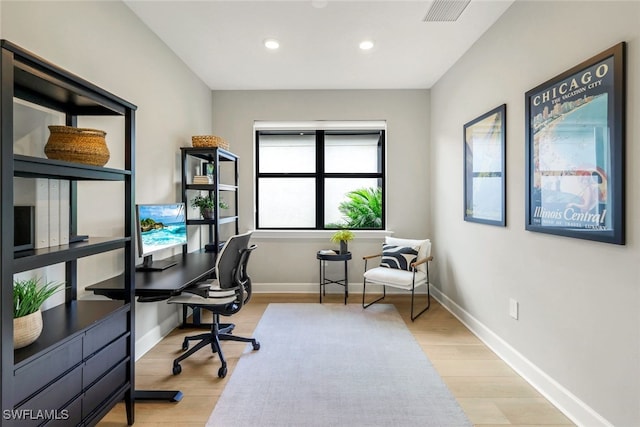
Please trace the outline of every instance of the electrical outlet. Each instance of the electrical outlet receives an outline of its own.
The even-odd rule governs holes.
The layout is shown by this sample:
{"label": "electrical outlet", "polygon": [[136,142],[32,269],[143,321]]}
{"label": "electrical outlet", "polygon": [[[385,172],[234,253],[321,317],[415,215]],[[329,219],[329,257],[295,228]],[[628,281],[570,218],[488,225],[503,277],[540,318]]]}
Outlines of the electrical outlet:
{"label": "electrical outlet", "polygon": [[519,302],[512,298],[509,301],[509,315],[513,318],[517,320],[518,319],[519,311]]}

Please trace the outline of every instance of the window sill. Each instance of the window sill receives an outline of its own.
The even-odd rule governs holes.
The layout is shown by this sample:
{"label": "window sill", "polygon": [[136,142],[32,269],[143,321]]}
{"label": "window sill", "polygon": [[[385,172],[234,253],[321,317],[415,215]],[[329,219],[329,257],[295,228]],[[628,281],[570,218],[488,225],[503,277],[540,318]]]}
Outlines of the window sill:
{"label": "window sill", "polygon": [[[252,239],[302,239],[311,240],[315,239],[322,240],[328,240],[335,232],[335,230],[253,230]],[[375,240],[380,239],[386,236],[391,236],[394,231],[386,230],[353,230],[356,239],[368,239]]]}

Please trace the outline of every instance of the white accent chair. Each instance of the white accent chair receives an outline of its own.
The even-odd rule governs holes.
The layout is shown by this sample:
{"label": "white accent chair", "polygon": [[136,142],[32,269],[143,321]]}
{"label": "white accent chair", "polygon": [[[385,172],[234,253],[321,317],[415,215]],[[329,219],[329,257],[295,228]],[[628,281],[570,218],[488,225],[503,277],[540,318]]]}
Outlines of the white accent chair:
{"label": "white accent chair", "polygon": [[[365,265],[364,270],[362,305],[365,309],[371,305],[385,299],[387,286],[411,292],[411,320],[413,321],[430,307],[429,263],[433,260],[431,253],[431,243],[429,239],[420,240],[386,237],[382,252],[374,255],[364,256]],[[414,304],[416,296],[416,289],[422,286],[426,286],[427,305],[418,313],[414,315]],[[382,296],[370,302],[366,302],[366,284],[382,286]],[[368,269],[369,260],[380,258],[380,265]]]}

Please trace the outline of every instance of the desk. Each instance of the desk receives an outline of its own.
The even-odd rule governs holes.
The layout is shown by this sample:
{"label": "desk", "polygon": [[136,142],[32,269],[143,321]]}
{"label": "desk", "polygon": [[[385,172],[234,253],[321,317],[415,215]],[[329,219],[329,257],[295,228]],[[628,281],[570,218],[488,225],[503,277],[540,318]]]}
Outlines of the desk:
{"label": "desk", "polygon": [[[153,302],[165,300],[171,296],[176,295],[186,288],[208,277],[214,272],[216,253],[201,251],[181,254],[168,258],[177,262],[177,264],[161,271],[136,271],[135,276],[135,294],[140,302]],[[86,287],[87,290],[92,291],[96,294],[106,296],[111,299],[124,300],[125,296],[123,276],[118,276]],[[178,391],[144,390],[135,390],[135,400],[162,400],[179,401],[182,397],[182,393]]]}
{"label": "desk", "polygon": [[[322,298],[325,293],[325,286],[328,284],[337,284],[345,287],[344,296],[344,303],[347,304],[348,294],[348,269],[347,262],[353,257],[349,251],[345,254],[329,254],[318,252],[317,256],[320,266],[320,277],[319,281],[320,285],[320,303],[322,303]],[[326,279],[326,261],[344,261],[344,278],[336,280]]]}
{"label": "desk", "polygon": [[[135,271],[135,294],[140,302],[151,302],[164,300],[179,293],[186,288],[210,276],[214,271],[216,254],[211,252],[199,251],[175,255],[166,259],[176,261],[177,264],[161,271]],[[93,285],[87,286],[86,290],[92,291],[96,294],[106,296],[111,299],[125,300],[124,286],[122,276],[115,277]]]}

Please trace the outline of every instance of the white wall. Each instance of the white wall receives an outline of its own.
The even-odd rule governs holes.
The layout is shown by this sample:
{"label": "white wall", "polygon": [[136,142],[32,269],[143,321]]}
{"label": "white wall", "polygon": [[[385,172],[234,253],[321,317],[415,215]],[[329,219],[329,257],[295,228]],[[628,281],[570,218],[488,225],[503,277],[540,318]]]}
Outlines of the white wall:
{"label": "white wall", "polygon": [[[180,170],[179,147],[189,145],[191,135],[211,133],[211,93],[207,86],[200,80],[121,2],[103,1],[62,2],[56,1],[1,1],[0,6],[2,21],[0,36],[138,106],[136,117],[136,201],[141,204],[179,201]],[[79,222],[79,233],[86,234],[122,235],[122,186],[114,188],[110,183],[96,183],[80,187],[80,218],[93,220]],[[138,356],[177,323],[176,307],[161,304],[137,304],[136,326]],[[112,256],[83,258],[79,264],[79,285],[87,285],[122,270],[121,260]],[[85,119],[79,122],[79,126],[106,128],[111,157],[107,167],[122,167],[124,163],[121,147],[122,131],[116,120]],[[92,297],[83,293],[80,297]]]}
{"label": "white wall", "polygon": [[[612,424],[618,426],[640,426],[640,229],[637,225],[640,209],[638,174],[640,159],[638,104],[640,100],[640,2],[563,2],[517,1],[431,90],[431,186],[436,282],[444,301],[502,355],[582,425]],[[524,92],[621,41],[628,42],[626,188],[627,245],[620,246],[524,231],[525,167]],[[462,124],[503,103],[507,105],[507,228],[463,222],[463,151]],[[515,298],[520,303],[520,317],[517,321],[508,316],[509,298]]]}
{"label": "white wall", "polygon": [[[288,121],[307,120],[387,120],[387,228],[394,231],[397,237],[429,238],[428,215],[430,206],[428,190],[429,162],[428,138],[429,94],[428,90],[374,90],[330,91],[213,91],[213,132],[229,140],[231,151],[240,156],[240,201],[241,231],[254,229],[254,145],[253,124],[255,120]],[[251,257],[251,275],[255,284],[281,284],[281,287],[269,287],[285,291],[300,290],[317,291],[318,275],[318,262],[315,257],[317,250],[336,246],[329,241],[330,232],[299,234],[295,237],[259,237],[259,232],[253,239],[260,246]],[[348,244],[353,257],[349,267],[350,282],[355,286],[362,281],[363,264],[361,256],[380,252],[383,236],[371,238],[357,237]],[[316,284],[312,288],[300,285]]]}

